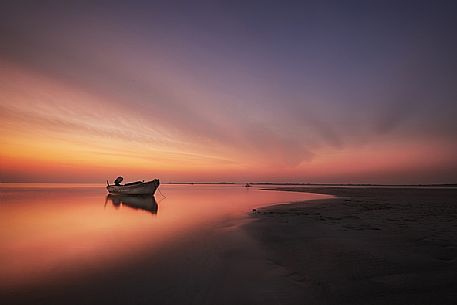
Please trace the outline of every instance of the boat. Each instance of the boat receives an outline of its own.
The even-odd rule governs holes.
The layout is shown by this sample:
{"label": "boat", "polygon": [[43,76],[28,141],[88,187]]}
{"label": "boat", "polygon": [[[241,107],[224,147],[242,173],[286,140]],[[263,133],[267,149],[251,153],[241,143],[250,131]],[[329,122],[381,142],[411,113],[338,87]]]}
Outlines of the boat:
{"label": "boat", "polygon": [[157,214],[158,210],[158,205],[156,201],[154,196],[146,195],[137,195],[131,196],[133,195],[113,194],[108,194],[105,200],[105,207],[109,200],[115,208],[119,208],[121,206],[126,206],[133,209],[142,210],[147,211],[153,214]]}
{"label": "boat", "polygon": [[133,183],[120,184],[124,178],[118,177],[115,181],[115,185],[110,185],[107,180],[107,189],[110,194],[138,195],[154,195],[155,191],[159,187],[160,183],[159,179],[155,179],[147,182],[141,181],[131,182]]}
{"label": "boat", "polygon": [[251,184],[250,183],[246,183],[245,186],[246,187],[251,187]]}

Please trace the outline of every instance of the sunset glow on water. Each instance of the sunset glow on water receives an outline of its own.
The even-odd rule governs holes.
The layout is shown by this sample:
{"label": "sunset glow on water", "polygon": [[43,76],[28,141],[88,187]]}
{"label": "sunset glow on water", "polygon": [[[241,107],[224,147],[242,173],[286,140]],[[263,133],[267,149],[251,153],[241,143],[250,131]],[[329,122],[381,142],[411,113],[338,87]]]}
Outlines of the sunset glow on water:
{"label": "sunset glow on water", "polygon": [[0,289],[16,289],[36,284],[45,280],[69,280],[93,272],[101,272],[115,264],[118,268],[129,259],[146,251],[154,251],[168,243],[175,243],[201,226],[216,223],[222,219],[246,215],[253,208],[270,204],[329,197],[324,195],[258,190],[237,185],[163,185],[159,188],[166,198],[156,193],[157,207],[149,209],[153,199],[123,198],[121,203],[106,197],[106,191],[102,185],[92,185],[24,184],[8,185],[2,184],[1,189],[0,220],[1,229],[0,234],[1,245],[0,258]]}

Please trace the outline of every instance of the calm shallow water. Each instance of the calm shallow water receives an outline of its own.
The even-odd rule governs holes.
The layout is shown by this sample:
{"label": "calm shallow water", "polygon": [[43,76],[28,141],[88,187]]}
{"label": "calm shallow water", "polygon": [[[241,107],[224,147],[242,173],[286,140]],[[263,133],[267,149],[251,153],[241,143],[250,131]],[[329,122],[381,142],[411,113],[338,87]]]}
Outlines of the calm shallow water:
{"label": "calm shallow water", "polygon": [[1,184],[0,189],[0,289],[14,290],[46,281],[69,281],[75,277],[79,277],[95,272],[103,272],[104,268],[118,267],[139,253],[146,251],[154,251],[168,243],[177,243],[197,228],[231,218],[244,218],[252,208],[273,204],[312,199],[329,198],[325,195],[260,190],[255,188],[245,188],[239,185],[161,185],[160,189],[166,198],[157,193],[155,197],[131,197],[111,198],[106,196],[106,191],[103,185],[79,184]]}

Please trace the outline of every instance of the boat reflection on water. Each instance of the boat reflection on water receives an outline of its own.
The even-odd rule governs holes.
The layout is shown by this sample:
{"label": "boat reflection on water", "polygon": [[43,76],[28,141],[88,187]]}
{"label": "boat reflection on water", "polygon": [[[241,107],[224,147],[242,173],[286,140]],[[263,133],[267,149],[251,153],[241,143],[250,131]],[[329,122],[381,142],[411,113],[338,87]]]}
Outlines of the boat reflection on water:
{"label": "boat reflection on water", "polygon": [[130,208],[135,209],[143,210],[149,212],[153,214],[157,214],[158,210],[158,205],[156,201],[154,196],[148,195],[138,195],[134,196],[124,195],[118,195],[108,194],[105,201],[105,207],[109,200],[115,208],[119,208],[121,206],[126,206]]}

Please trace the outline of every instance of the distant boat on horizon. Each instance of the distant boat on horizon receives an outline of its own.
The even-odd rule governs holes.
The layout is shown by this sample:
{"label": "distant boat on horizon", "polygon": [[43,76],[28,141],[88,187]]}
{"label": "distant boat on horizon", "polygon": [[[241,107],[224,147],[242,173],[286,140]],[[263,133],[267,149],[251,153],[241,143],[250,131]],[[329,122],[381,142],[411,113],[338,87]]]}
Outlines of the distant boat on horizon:
{"label": "distant boat on horizon", "polygon": [[250,183],[246,183],[245,186],[246,187],[251,187],[251,184]]}
{"label": "distant boat on horizon", "polygon": [[119,184],[123,181],[123,177],[119,177],[114,181],[114,185],[110,185],[107,179],[107,191],[111,194],[137,195],[154,195],[156,191],[160,184],[159,179],[155,179],[147,182],[142,181],[138,181],[129,183],[123,185]]}

